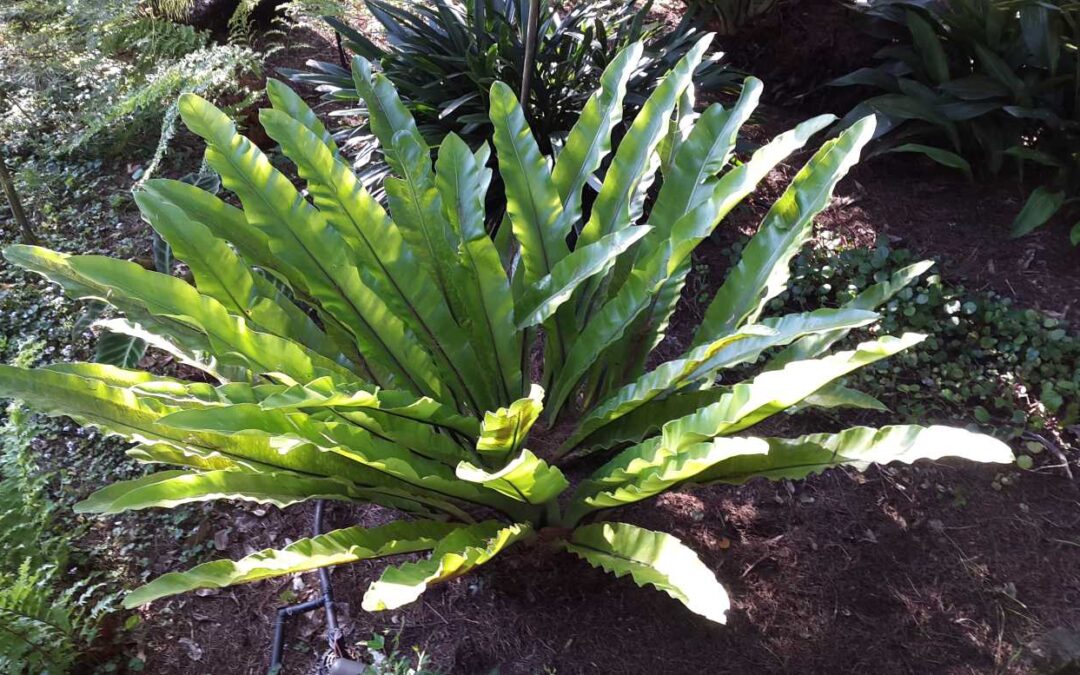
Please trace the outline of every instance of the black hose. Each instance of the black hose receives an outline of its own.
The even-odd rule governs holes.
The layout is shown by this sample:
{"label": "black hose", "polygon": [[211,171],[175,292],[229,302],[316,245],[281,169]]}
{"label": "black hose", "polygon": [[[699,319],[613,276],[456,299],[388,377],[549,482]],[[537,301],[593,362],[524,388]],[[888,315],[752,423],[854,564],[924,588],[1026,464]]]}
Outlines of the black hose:
{"label": "black hose", "polygon": [[[339,642],[340,637],[336,615],[334,611],[328,568],[318,569],[321,592],[320,597],[301,603],[278,608],[275,618],[270,667],[270,674],[279,672],[283,662],[284,634],[285,620],[290,617],[312,611],[321,607],[325,609],[327,627],[326,638],[331,650],[339,657],[341,656]],[[315,538],[321,534],[324,500],[317,500],[315,506],[312,534]]]}

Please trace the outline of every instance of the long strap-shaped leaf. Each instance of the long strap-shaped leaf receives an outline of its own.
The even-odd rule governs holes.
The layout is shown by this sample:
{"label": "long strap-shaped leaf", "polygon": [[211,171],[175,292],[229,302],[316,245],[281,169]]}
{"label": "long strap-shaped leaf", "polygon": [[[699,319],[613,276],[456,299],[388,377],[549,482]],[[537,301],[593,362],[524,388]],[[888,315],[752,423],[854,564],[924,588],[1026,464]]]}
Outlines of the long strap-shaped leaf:
{"label": "long strap-shaped leaf", "polygon": [[[591,212],[589,220],[580,232],[579,245],[594,243],[604,236],[630,226],[640,213],[646,191],[659,167],[659,160],[656,150],[667,131],[672,112],[684,90],[690,85],[694,71],[712,40],[712,34],[700,38],[646,100],[626,135],[619,144]],[[590,321],[594,308],[605,293],[600,291],[605,281],[594,279],[585,284],[577,294],[576,309],[578,324]],[[621,278],[616,281],[617,288],[624,282]]]}
{"label": "long strap-shaped leaf", "polygon": [[201,588],[218,588],[331,566],[392,555],[431,549],[443,538],[460,526],[436,521],[399,521],[375,528],[352,527],[337,530],[311,538],[301,539],[281,550],[267,549],[236,561],[220,560],[202,564],[184,572],[166,574],[128,594],[124,601],[125,607],[133,608],[160,598]]}
{"label": "long strap-shaped leaf", "polygon": [[474,438],[480,434],[480,425],[476,418],[457,414],[452,408],[426,397],[418,397],[410,392],[385,390],[374,391],[362,386],[337,384],[331,378],[320,378],[305,384],[294,384],[259,401],[260,406],[267,409],[282,408],[333,408],[345,411],[360,409],[371,415],[382,414],[386,416],[455,431],[466,436]]}
{"label": "long strap-shaped leaf", "polygon": [[563,203],[564,220],[561,229],[564,237],[568,234],[568,230],[581,219],[582,192],[589,178],[601,165],[604,158],[611,150],[611,132],[622,119],[623,103],[627,85],[641,58],[643,50],[643,43],[637,42],[622,49],[605,69],[600,79],[600,88],[589,98],[569,134],[565,144],[556,161],[552,173],[552,179]]}
{"label": "long strap-shaped leaf", "polygon": [[275,268],[285,267],[291,279],[310,295],[317,298],[325,317],[341,324],[357,341],[365,361],[381,384],[397,381],[407,383],[418,392],[440,398],[445,392],[430,356],[417,345],[404,324],[362,280],[359,269],[348,257],[349,247],[317,210],[301,197],[292,185],[250,141],[238,135],[230,119],[202,98],[185,93],[178,104],[187,127],[208,141],[206,160],[220,174],[225,185],[239,196],[244,205],[246,217],[268,237],[272,251],[279,260]]}
{"label": "long strap-shaped leaf", "polygon": [[577,528],[565,544],[567,550],[577,555],[595,567],[599,567],[619,577],[629,574],[638,586],[652,586],[680,602],[692,611],[714,622],[725,623],[730,604],[728,596],[711,571],[692,550],[670,535],[649,530],[625,523],[603,522]]}
{"label": "long strap-shaped leaf", "polygon": [[297,93],[282,82],[268,77],[266,90],[273,109],[281,111],[299,122],[320,140],[335,157],[339,151],[332,134],[327,130],[318,116]]}
{"label": "long strap-shaped leaf", "polygon": [[76,272],[116,294],[138,300],[151,315],[171,317],[203,333],[208,337],[214,352],[221,355],[223,361],[243,359],[235,363],[258,372],[281,372],[303,381],[329,375],[342,382],[355,381],[355,376],[337,363],[313,352],[294,341],[250,329],[242,318],[230,314],[219,302],[198,292],[195,288],[178,278],[148,270],[136,264],[100,256],[72,256],[68,262]]}
{"label": "long strap-shaped leaf", "polygon": [[756,108],[763,88],[761,81],[751,77],[746,79],[738,102],[729,110],[716,103],[705,110],[676,152],[669,174],[665,176],[655,204],[650,213],[649,222],[663,234],[710,193],[707,179],[720,173],[728,162],[734,149],[738,132]]}
{"label": "long strap-shaped leaf", "polygon": [[507,404],[522,393],[521,354],[521,337],[515,329],[513,298],[508,280],[497,250],[484,225],[485,196],[492,172],[485,167],[490,148],[485,144],[475,156],[463,140],[452,132],[441,142],[436,167],[436,182],[448,219],[461,236],[458,257],[464,269],[464,285],[459,290],[464,301],[466,322],[469,326],[472,344],[482,357],[488,356],[490,372],[476,374],[485,378],[494,372],[501,385],[501,404]]}
{"label": "long strap-shaped leaf", "polygon": [[[696,246],[707,237],[724,217],[755,189],[762,179],[782,160],[805,145],[812,136],[836,120],[832,115],[822,115],[803,122],[794,129],[780,135],[754,153],[750,160],[732,169],[718,179],[709,176],[690,198],[694,201],[674,224],[662,229],[656,229],[638,248],[638,260],[635,266],[640,269],[656,270],[660,264],[667,267],[659,272],[660,288],[651,296],[649,305],[633,328],[622,352],[609,355],[608,360],[628,375],[635,376],[643,369],[647,356],[663,337],[668,322],[675,309],[691,266],[690,255]],[[664,256],[668,246],[671,251]],[[709,147],[715,147],[711,139]]]}
{"label": "long strap-shaped leaf", "polygon": [[456,293],[462,279],[453,266],[453,253],[458,241],[450,236],[453,232],[442,218],[440,199],[431,171],[431,151],[417,127],[411,114],[401,101],[395,88],[385,76],[373,73],[369,62],[361,57],[354,57],[352,72],[357,91],[366,104],[371,128],[382,148],[385,157],[397,178],[387,178],[385,186],[392,213],[401,232],[422,263],[431,268],[455,317],[459,318],[464,308]]}
{"label": "long strap-shaped leaf", "polygon": [[740,484],[756,476],[771,479],[799,479],[835,466],[850,466],[862,471],[873,463],[883,464],[894,461],[910,463],[920,459],[936,459],[947,456],[986,462],[1011,462],[1014,456],[1005,444],[991,437],[952,427],[924,427],[912,425],[881,428],[856,427],[837,434],[815,434],[793,439],[763,438],[719,438],[693,445],[666,456],[657,464],[645,464],[582,483],[568,509],[567,518],[573,522],[592,510],[611,508],[647,499],[678,484],[720,482]]}
{"label": "long strap-shaped leaf", "polygon": [[184,408],[149,397],[139,396],[135,390],[111,385],[104,381],[53,370],[27,370],[0,365],[0,393],[24,401],[47,414],[69,416],[82,424],[97,427],[109,434],[116,434],[133,441],[149,443],[165,442],[184,447],[220,452],[230,458],[235,457],[312,476],[334,477],[348,480],[361,486],[382,487],[406,490],[418,500],[431,504],[438,502],[440,493],[424,489],[419,480],[414,484],[383,471],[381,467],[370,467],[339,454],[322,450],[312,444],[284,437],[272,438],[266,435],[191,430],[161,423],[163,417],[180,412]]}
{"label": "long strap-shaped leaf", "polygon": [[180,429],[227,434],[242,434],[268,437],[274,442],[297,444],[309,443],[328,453],[347,458],[386,478],[377,484],[396,486],[404,483],[430,493],[488,506],[511,513],[519,512],[519,505],[490,490],[457,480],[451,468],[439,461],[430,459],[397,444],[380,438],[352,423],[319,419],[300,412],[289,412],[277,409],[266,410],[250,403],[176,412],[162,419],[161,423]]}
{"label": "long strap-shaped leaf", "polygon": [[500,174],[505,184],[507,208],[515,237],[519,243],[524,271],[523,283],[528,287],[551,272],[555,264],[568,254],[564,233],[559,232],[562,213],[561,199],[551,178],[551,174],[514,94],[508,86],[498,81],[490,89],[490,116],[494,129],[494,142],[499,162]]}
{"label": "long strap-shaped leaf", "polygon": [[607,235],[595,243],[579,247],[554,265],[550,273],[537,281],[522,296],[517,304],[516,319],[518,328],[523,329],[542,323],[552,316],[561,305],[569,300],[575,289],[588,279],[609,269],[614,261],[651,230],[650,226],[636,226]]}
{"label": "long strap-shaped leaf", "polygon": [[187,446],[166,442],[144,443],[127,450],[125,454],[138,462],[146,464],[165,464],[204,471],[213,471],[229,469],[241,469],[253,472],[273,472],[277,468],[259,462],[225,454],[217,450]]}
{"label": "long strap-shaped leaf", "polygon": [[[930,261],[921,261],[896,271],[888,278],[869,287],[843,305],[844,309],[873,310],[885,303],[929,269],[934,263]],[[840,329],[819,334],[807,336],[794,343],[766,363],[765,370],[777,369],[793,361],[816,357],[824,353],[838,341],[848,334],[849,330]]]}
{"label": "long strap-shaped leaf", "polygon": [[338,230],[363,262],[365,275],[370,279],[370,285],[411,328],[435,358],[443,380],[453,384],[459,398],[463,398],[482,369],[464,331],[456,323],[433,277],[424,270],[397,228],[380,205],[368,193],[345,162],[335,158],[319,139],[294,119],[279,111],[263,110],[259,118],[269,135],[279,141],[283,150],[296,164],[317,207],[330,224]]}
{"label": "long strap-shaped leaf", "polygon": [[465,313],[458,288],[462,285],[461,270],[456,263],[456,249],[461,240],[446,218],[432,167],[430,148],[415,134],[400,130],[394,137],[393,142],[398,163],[395,169],[400,177],[389,176],[384,183],[391,213],[406,239],[414,249],[425,251],[422,260],[430,264],[441,291],[458,321]]}
{"label": "long strap-shaped leaf", "polygon": [[226,203],[215,195],[193,185],[179,181],[164,179],[151,179],[145,183],[139,194],[146,194],[152,201],[171,204],[184,212],[189,219],[200,223],[210,229],[217,238],[227,241],[252,265],[257,265],[274,274],[278,263],[266,235],[256,227],[249,223],[242,210]]}
{"label": "long strap-shaped leaf", "polygon": [[635,270],[616,296],[610,300],[592,317],[574,342],[563,366],[556,374],[553,393],[547,407],[549,419],[554,420],[586,372],[596,364],[601,354],[610,346],[620,339],[648,304],[654,284],[648,276]]}
{"label": "long strap-shaped leaf", "polygon": [[369,502],[414,513],[426,511],[419,503],[409,498],[408,493],[386,489],[360,487],[341,479],[306,476],[288,471],[257,472],[241,469],[226,469],[197,472],[179,471],[163,471],[132,480],[116,482],[96,492],[76,505],[76,511],[82,513],[110,514],[149,508],[172,508],[182,504],[223,499],[234,499],[274,505],[281,508],[313,499],[331,499]]}
{"label": "long strap-shaped leaf", "polygon": [[429,559],[387,568],[378,580],[372,583],[364,596],[362,607],[368,611],[379,611],[397,608],[414,601],[430,586],[462,575],[487,562],[500,552],[531,532],[530,526],[525,523],[509,525],[496,521],[486,521],[475,525],[457,529],[442,539],[434,549]]}
{"label": "long strap-shaped leaf", "polygon": [[68,292],[76,297],[97,297],[114,304],[141,325],[148,326],[147,320],[163,327],[161,333],[183,345],[218,353],[233,364],[259,372],[288,372],[301,379],[329,375],[342,382],[356,381],[356,376],[338,364],[290,340],[252,330],[238,317],[230,315],[220,303],[200,293],[180,279],[147,270],[136,264],[97,256],[70,256],[32,247],[8,247],[6,255],[20,264],[35,270],[62,284]]}
{"label": "long strap-shaped leaf", "polygon": [[325,333],[305,314],[269,283],[259,284],[248,266],[224,240],[213,235],[210,229],[170,202],[148,197],[147,193],[139,192],[134,197],[144,217],[169,244],[175,256],[186,263],[195,278],[198,291],[219,301],[229,312],[243,317],[253,325],[274,334],[297,342],[328,358],[339,360],[343,358]]}
{"label": "long strap-shaped leaf", "polygon": [[789,187],[767,214],[760,229],[744,249],[739,263],[732,269],[706,311],[704,319],[695,336],[695,344],[700,344],[713,336],[726,334],[747,321],[754,321],[768,301],[785,288],[790,272],[788,263],[811,235],[813,218],[826,207],[838,182],[858,160],[861,149],[872,137],[875,125],[874,117],[867,117],[858,122],[834,140],[827,142],[797,175]]}
{"label": "long strap-shaped leaf", "polygon": [[[741,201],[780,159],[799,147],[814,133],[830,121],[832,117],[822,117],[806,122],[795,130],[783,135],[758,153],[752,161],[730,172],[714,185],[710,197],[696,206],[676,223],[668,240],[662,247],[654,245],[647,250],[647,255],[632,271],[629,278],[589,321],[575,341],[563,367],[558,371],[548,412],[554,418],[587,369],[623,368],[625,364],[620,358],[601,358],[602,354],[626,335],[646,310],[654,310],[658,301],[657,286],[663,294],[665,281],[685,266],[695,246],[706,238],[727,213]],[[680,285],[672,289],[671,310]],[[643,350],[646,355],[652,347],[651,343]],[[658,332],[662,326],[656,326],[652,329]]]}
{"label": "long strap-shaped leaf", "polygon": [[[138,300],[113,293],[72,269],[70,262],[72,256],[36,246],[12,245],[4,248],[4,257],[10,262],[39,274],[62,287],[66,295],[73,299],[95,299],[105,301],[122,312],[129,320],[154,337],[169,353],[183,353],[187,361],[198,368],[203,368],[216,375],[216,370],[211,363],[208,367],[199,365],[195,353],[207,353],[211,346],[206,335],[171,316],[155,316]],[[170,350],[169,344],[175,345]]]}
{"label": "long strap-shaped leaf", "polygon": [[647,99],[616,151],[587,223],[581,232],[581,243],[586,244],[593,243],[605,235],[630,225],[630,203],[638,185],[645,177],[657,147],[667,130],[669,119],[679,97],[692,80],[693,73],[711,42],[712,35],[699,39]]}
{"label": "long strap-shaped leaf", "polygon": [[706,389],[685,388],[660,398],[655,398],[636,408],[633,414],[621,416],[616,420],[603,426],[576,442],[576,450],[572,452],[569,444],[564,444],[557,454],[558,459],[565,456],[576,459],[595,452],[628,444],[639,443],[659,432],[663,424],[671,420],[683,417],[714,403],[730,392],[730,387],[714,386]]}
{"label": "long strap-shaped leaf", "polygon": [[388,163],[400,174],[393,141],[396,134],[405,130],[423,144],[423,139],[412,116],[401,101],[392,83],[382,74],[373,73],[371,63],[365,58],[358,56],[352,60],[352,75],[357,92],[366,104],[369,115],[369,124],[372,131],[378,139]]}
{"label": "long strap-shaped leaf", "polygon": [[899,337],[886,336],[859,344],[854,350],[840,352],[818,359],[793,362],[782,369],[762,373],[748,383],[736,385],[729,396],[696,414],[665,424],[663,432],[664,443],[668,448],[677,449],[690,443],[720,435],[729,435],[753,425],[793,405],[823,386],[855,370],[897,353],[923,341],[924,335],[906,333]]}
{"label": "long strap-shaped leaf", "polygon": [[823,309],[808,313],[788,315],[781,318],[764,320],[759,324],[750,324],[732,334],[693,349],[682,357],[667,362],[623,388],[591,411],[581,422],[564,447],[565,452],[573,449],[579,441],[595,431],[631,413],[641,406],[658,397],[696,381],[705,373],[722,368],[728,368],[757,359],[765,350],[787,344],[803,336],[829,331],[867,325],[878,317],[876,313],[859,310],[839,310]]}
{"label": "long strap-shaped leaf", "polygon": [[822,359],[799,361],[789,364],[785,368],[760,374],[749,382],[739,383],[717,401],[693,413],[664,424],[661,435],[622,451],[592,474],[589,480],[620,481],[650,466],[658,466],[668,457],[692,445],[744,429],[794,405],[827,384],[859,368],[896,353],[921,341],[923,336],[906,333],[901,339],[889,336],[860,344],[856,350],[836,353]]}
{"label": "long strap-shaped leaf", "polygon": [[990,436],[952,427],[940,426],[899,425],[880,428],[854,427],[835,434],[812,434],[793,439],[771,438],[759,439],[767,445],[765,452],[733,457],[718,463],[695,477],[691,482],[740,484],[759,476],[774,480],[783,478],[800,479],[832,467],[844,465],[863,470],[875,463],[901,462],[909,464],[921,459],[935,460],[945,457],[954,457],[978,462],[1007,463],[1014,461],[1014,455],[1006,444]]}

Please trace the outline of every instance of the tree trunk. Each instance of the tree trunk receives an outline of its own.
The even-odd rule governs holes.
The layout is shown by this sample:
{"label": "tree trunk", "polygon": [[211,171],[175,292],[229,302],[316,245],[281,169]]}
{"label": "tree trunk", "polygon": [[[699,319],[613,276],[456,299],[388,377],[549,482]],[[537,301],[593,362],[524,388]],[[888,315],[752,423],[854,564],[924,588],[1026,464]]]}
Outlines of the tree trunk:
{"label": "tree trunk", "polygon": [[39,240],[31,227],[16,191],[15,186],[2,153],[0,153],[0,182],[9,204],[16,224],[19,229],[24,243],[34,245],[38,244]]}

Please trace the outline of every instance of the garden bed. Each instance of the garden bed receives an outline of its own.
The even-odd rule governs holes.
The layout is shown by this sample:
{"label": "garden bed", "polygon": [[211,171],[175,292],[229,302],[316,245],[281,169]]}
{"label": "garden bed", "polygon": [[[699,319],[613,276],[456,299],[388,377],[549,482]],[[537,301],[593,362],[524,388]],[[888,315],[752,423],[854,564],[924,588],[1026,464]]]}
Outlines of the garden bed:
{"label": "garden bed", "polygon": [[[697,552],[733,597],[727,627],[709,623],[662,594],[610,576],[539,542],[501,556],[471,575],[438,586],[402,610],[372,614],[360,609],[362,595],[384,566],[380,561],[345,565],[331,571],[337,611],[349,646],[383,633],[403,651],[422,649],[431,668],[448,673],[924,673],[1027,673],[1065,659],[1060,652],[1080,634],[1080,483],[1047,451],[1031,471],[942,461],[853,472],[835,469],[797,484],[756,481],[740,487],[720,486],[675,492],[621,511],[629,523],[676,535]],[[1026,194],[1011,180],[974,184],[921,158],[895,155],[861,164],[840,184],[835,202],[817,221],[819,241],[871,248],[881,242],[938,261],[938,273],[974,292],[989,290],[1061,322],[1073,334],[1080,325],[1080,248],[1068,247],[1068,223],[1056,222],[1019,241],[1008,239],[1009,225]],[[151,603],[93,659],[133,658],[148,673],[265,673],[276,607],[316,597],[319,577],[311,573],[215,591],[193,593]],[[199,549],[198,559],[240,556],[309,535],[312,506],[287,509],[216,504],[186,509],[195,527],[147,531],[145,513],[111,517],[92,528],[84,544],[95,545],[116,524],[153,540],[136,559],[119,554],[115,564],[133,585],[146,570],[156,575],[190,564],[177,551]],[[827,49],[848,34],[836,11],[815,15],[788,7],[788,39],[747,45],[733,52],[750,60],[771,53],[760,73],[768,86],[810,94],[804,109],[772,108],[757,122],[753,139],[768,138],[823,107],[816,78],[770,83],[768,72],[781,72],[808,49]],[[782,166],[696,255],[693,285],[714,289],[731,261],[725,250],[753,229],[801,164],[806,154]],[[288,624],[285,673],[313,673],[325,648],[323,615],[315,611]],[[785,436],[890,419],[873,413],[804,414],[769,421],[769,432]],[[388,523],[391,515],[379,507],[330,504],[324,529]],[[336,61],[334,43],[305,32],[316,45],[277,53],[267,70],[313,57]],[[688,326],[702,309],[692,301],[683,304],[672,325],[671,347],[686,346]],[[125,253],[140,227],[130,218],[122,228]],[[180,135],[178,143],[194,156],[201,143]],[[807,46],[789,36],[795,30],[818,36]],[[1076,428],[1061,430],[1075,447],[1080,438]],[[847,62],[836,62],[828,70],[846,71]],[[795,54],[774,53],[787,43]],[[1074,466],[1077,451],[1064,449]]]}

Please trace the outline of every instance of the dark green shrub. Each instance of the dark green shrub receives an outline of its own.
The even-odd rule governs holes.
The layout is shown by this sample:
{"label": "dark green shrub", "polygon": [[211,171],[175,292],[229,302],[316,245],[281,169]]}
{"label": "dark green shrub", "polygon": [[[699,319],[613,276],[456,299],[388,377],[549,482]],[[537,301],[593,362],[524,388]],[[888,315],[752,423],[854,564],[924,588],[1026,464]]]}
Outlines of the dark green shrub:
{"label": "dark green shrub", "polygon": [[[855,6],[869,18],[871,31],[890,42],[877,53],[882,65],[858,70],[832,82],[836,86],[863,86],[883,91],[854,108],[845,120],[849,122],[873,111],[879,118],[878,136],[883,137],[874,152],[916,152],[970,175],[996,173],[1009,163],[1044,176],[1013,223],[1013,236],[1021,236],[1042,225],[1064,206],[1076,202],[1080,184],[1080,52],[1076,49],[1080,31],[1080,4],[1072,0],[876,0]],[[1072,243],[1080,243],[1080,221],[1072,229]]]}
{"label": "dark green shrub", "polygon": [[[506,82],[514,92],[520,91],[523,68],[525,31],[523,12],[527,12],[528,0],[434,0],[412,3],[406,9],[380,0],[365,0],[368,7],[384,30],[390,46],[385,49],[334,17],[326,19],[344,38],[344,47],[378,65],[399,90],[423,134],[434,143],[450,132],[460,135],[473,147],[490,138],[492,128],[488,118],[489,90],[494,81]],[[633,0],[605,0],[575,3],[565,14],[558,13],[552,1],[542,0],[535,64],[526,115],[539,144],[546,153],[561,144],[587,99],[598,86],[600,76],[619,50],[639,40],[645,43],[644,55],[629,79],[624,103],[634,112],[667,72],[703,34],[696,16],[689,12],[678,26],[668,31],[647,19],[653,0],[638,7]],[[318,86],[330,100],[359,102],[350,71],[334,63],[308,62],[313,71],[283,70],[292,81]],[[721,66],[717,53],[700,65],[695,78],[699,89],[713,92],[737,87],[737,75]],[[366,168],[361,177],[370,188],[387,172],[381,161]],[[364,127],[345,130],[339,137],[366,131]],[[693,89],[689,90],[682,105],[693,105]],[[362,105],[352,112],[362,116],[368,114]]]}
{"label": "dark green shrub", "polygon": [[707,13],[714,21],[713,25],[720,35],[729,36],[735,35],[748,23],[754,19],[771,11],[778,5],[779,0],[690,0],[688,4],[692,11],[702,11]]}

